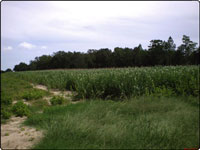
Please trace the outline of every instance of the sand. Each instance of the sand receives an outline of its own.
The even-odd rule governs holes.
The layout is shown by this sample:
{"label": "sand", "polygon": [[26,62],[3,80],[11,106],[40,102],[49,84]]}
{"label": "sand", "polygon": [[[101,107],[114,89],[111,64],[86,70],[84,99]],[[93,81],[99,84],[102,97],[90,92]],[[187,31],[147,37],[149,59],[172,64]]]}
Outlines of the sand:
{"label": "sand", "polygon": [[26,117],[11,117],[7,123],[2,125],[1,126],[1,148],[4,149],[29,149],[35,144],[41,140],[43,134],[42,131],[38,131],[34,128],[22,125],[23,122],[25,121]]}

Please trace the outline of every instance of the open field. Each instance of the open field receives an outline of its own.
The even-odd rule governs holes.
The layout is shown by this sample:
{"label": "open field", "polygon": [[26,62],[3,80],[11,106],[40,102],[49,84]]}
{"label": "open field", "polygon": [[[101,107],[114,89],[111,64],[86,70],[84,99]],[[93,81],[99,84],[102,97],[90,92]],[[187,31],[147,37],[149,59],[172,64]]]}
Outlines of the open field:
{"label": "open field", "polygon": [[[32,131],[34,128],[43,133],[42,139],[38,141],[28,145],[35,149],[48,148],[56,149],[67,148],[96,148],[142,149],[167,149],[198,148],[199,142],[199,66],[178,66],[176,67],[158,67],[107,69],[69,70],[55,70],[37,71],[15,72],[1,74],[1,113],[1,120],[4,125],[8,124],[10,116],[27,116],[27,120],[20,122],[24,128],[28,126]],[[9,139],[12,133],[4,133],[3,137]],[[16,137],[22,135],[18,134]]]}

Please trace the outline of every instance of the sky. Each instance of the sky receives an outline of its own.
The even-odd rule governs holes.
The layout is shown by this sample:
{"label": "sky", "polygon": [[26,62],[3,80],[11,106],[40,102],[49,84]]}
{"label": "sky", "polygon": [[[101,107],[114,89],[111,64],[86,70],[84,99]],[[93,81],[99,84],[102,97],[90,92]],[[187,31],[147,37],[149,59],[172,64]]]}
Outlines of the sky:
{"label": "sky", "polygon": [[199,43],[199,3],[196,1],[117,1],[3,1],[1,4],[1,70],[5,70],[8,68],[14,69],[14,66],[22,62],[29,64],[30,60],[34,60],[36,56],[47,55],[51,55],[55,52],[62,50],[67,52],[72,51],[87,52],[87,50],[92,49],[108,48],[112,50],[116,47],[126,47],[133,48],[141,44],[143,48],[147,49],[151,40],[156,39],[167,40],[171,35],[178,47],[182,42],[182,36],[185,35],[189,36],[192,41]]}

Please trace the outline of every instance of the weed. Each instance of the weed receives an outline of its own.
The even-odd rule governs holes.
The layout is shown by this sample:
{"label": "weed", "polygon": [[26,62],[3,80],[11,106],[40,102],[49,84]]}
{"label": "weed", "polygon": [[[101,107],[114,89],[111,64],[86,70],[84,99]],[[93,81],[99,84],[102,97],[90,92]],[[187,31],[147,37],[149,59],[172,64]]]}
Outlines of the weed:
{"label": "weed", "polygon": [[8,94],[7,96],[5,91],[2,91],[1,94],[1,105],[5,105],[8,106],[12,104],[12,99]]}
{"label": "weed", "polygon": [[55,96],[50,99],[51,105],[60,105],[64,104],[65,100],[66,102],[65,98],[64,98],[61,96]]}
{"label": "weed", "polygon": [[24,101],[18,101],[17,103],[13,105],[12,110],[15,115],[18,116],[22,117],[23,116],[28,116],[30,114],[30,110],[29,110],[27,105],[22,102]]}
{"label": "weed", "polygon": [[31,141],[35,140],[34,139],[34,137],[32,137],[28,140]]}
{"label": "weed", "polygon": [[1,117],[4,119],[9,119],[11,117],[12,113],[10,112],[10,108],[8,107],[4,107],[6,108],[2,108],[1,113]]}
{"label": "weed", "polygon": [[9,136],[9,133],[5,133],[5,136]]}
{"label": "weed", "polygon": [[33,89],[29,91],[25,91],[23,94],[22,98],[27,100],[31,100],[35,99],[36,100],[41,98],[47,94],[47,92],[42,90],[34,89]]}

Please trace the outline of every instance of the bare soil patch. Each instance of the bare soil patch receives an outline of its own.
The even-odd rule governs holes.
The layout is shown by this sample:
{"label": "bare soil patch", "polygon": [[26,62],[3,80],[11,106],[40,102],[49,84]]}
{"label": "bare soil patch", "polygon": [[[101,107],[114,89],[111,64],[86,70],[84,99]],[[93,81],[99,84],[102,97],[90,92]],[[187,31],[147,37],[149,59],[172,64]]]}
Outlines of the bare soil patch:
{"label": "bare soil patch", "polygon": [[40,140],[42,137],[42,131],[38,131],[34,128],[28,127],[21,124],[26,120],[26,117],[11,117],[11,119],[5,124],[1,125],[1,148],[4,149],[29,149],[35,144],[40,141]]}
{"label": "bare soil patch", "polygon": [[48,91],[48,88],[46,86],[42,85],[38,85],[30,84],[34,87],[32,88],[35,88],[43,90]]}

